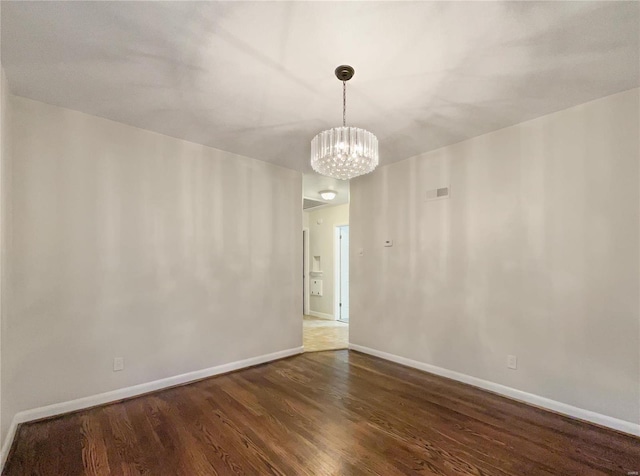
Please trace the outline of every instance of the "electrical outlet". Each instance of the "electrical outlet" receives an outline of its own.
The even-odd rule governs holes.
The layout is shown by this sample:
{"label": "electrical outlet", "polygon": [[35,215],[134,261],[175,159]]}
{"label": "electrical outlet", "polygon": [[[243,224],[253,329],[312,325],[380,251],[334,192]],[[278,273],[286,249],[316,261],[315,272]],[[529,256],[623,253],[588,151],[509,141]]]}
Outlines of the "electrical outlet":
{"label": "electrical outlet", "polygon": [[113,363],[113,371],[122,371],[124,368],[124,358],[122,357],[115,357]]}
{"label": "electrical outlet", "polygon": [[507,360],[507,367],[510,369],[517,369],[517,357],[514,355],[508,355]]}

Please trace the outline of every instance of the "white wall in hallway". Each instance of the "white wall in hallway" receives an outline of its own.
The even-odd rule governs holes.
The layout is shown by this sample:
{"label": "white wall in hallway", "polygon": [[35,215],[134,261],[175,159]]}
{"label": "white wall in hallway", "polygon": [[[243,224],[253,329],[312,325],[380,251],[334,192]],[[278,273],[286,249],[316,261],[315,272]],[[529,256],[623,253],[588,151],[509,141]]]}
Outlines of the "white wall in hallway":
{"label": "white wall in hallway", "polygon": [[325,207],[309,212],[310,246],[310,270],[313,270],[313,256],[320,256],[322,272],[323,288],[323,296],[310,296],[310,307],[311,311],[327,316],[334,316],[334,263],[335,259],[334,240],[335,225],[349,224],[349,204]]}

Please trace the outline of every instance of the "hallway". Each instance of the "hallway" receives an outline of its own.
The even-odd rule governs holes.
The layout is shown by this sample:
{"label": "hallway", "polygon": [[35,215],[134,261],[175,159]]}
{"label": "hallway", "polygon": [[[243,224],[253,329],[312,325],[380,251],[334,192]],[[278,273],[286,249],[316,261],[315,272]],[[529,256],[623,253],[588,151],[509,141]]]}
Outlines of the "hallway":
{"label": "hallway", "polygon": [[348,346],[348,336],[349,328],[348,324],[333,320],[323,319],[305,315],[303,326],[303,343],[305,352],[340,349],[346,349]]}

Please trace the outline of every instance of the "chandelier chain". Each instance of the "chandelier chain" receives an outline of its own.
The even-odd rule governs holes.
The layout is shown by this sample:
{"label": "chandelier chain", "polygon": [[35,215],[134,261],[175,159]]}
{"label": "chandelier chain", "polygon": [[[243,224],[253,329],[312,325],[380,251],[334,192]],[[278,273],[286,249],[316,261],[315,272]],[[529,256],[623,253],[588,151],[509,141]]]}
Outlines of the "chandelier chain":
{"label": "chandelier chain", "polygon": [[343,127],[346,127],[346,81],[343,81]]}

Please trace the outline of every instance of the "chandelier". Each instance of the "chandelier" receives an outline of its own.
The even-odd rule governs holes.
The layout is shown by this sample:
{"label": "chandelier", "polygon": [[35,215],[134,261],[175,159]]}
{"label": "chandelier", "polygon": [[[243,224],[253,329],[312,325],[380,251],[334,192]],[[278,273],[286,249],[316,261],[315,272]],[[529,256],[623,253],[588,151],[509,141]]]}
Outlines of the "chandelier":
{"label": "chandelier", "polygon": [[378,141],[375,135],[363,129],[346,126],[346,82],[352,78],[355,72],[351,66],[341,65],[335,69],[335,75],[343,84],[343,127],[337,127],[321,132],[315,136],[311,142],[311,165],[314,171],[322,175],[344,180],[348,180],[355,177],[372,172],[378,164]]}

